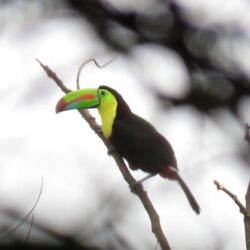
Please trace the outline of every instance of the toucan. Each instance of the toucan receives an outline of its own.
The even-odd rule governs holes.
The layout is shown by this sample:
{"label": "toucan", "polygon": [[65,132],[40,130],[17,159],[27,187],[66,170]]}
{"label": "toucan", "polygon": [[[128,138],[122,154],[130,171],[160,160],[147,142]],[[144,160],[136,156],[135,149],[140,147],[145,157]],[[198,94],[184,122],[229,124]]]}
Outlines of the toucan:
{"label": "toucan", "polygon": [[70,92],[61,98],[56,105],[56,113],[68,110],[97,108],[101,117],[102,125],[102,131],[104,136],[111,144],[113,148],[121,157],[125,158],[129,166],[133,170],[141,169],[141,170],[150,174],[138,182],[142,182],[151,177],[157,174],[164,178],[175,180],[179,183],[187,198],[193,210],[198,214],[200,213],[200,208],[190,190],[180,175],[178,170],[176,158],[173,149],[167,139],[156,130],[149,122],[132,112],[129,106],[120,94],[115,90],[107,86],[99,86],[99,88],[93,88],[81,89]]}

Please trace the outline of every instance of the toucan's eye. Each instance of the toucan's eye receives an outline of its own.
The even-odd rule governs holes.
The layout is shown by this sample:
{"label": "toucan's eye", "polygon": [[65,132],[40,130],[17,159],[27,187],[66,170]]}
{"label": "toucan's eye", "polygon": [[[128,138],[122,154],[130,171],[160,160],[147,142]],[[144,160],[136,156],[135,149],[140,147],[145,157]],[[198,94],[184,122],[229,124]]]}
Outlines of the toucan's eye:
{"label": "toucan's eye", "polygon": [[103,97],[106,95],[106,92],[103,90],[100,91],[100,96]]}

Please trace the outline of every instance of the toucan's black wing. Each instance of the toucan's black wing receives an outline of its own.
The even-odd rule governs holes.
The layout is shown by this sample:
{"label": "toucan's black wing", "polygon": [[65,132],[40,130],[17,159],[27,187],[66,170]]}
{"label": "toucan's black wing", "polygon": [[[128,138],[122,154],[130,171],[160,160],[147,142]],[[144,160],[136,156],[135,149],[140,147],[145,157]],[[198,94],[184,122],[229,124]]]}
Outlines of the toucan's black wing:
{"label": "toucan's black wing", "polygon": [[150,123],[138,116],[134,115],[127,118],[128,119],[114,121],[114,128],[113,132],[118,133],[116,134],[123,138],[121,139],[129,138],[133,144],[135,144],[140,147],[147,146],[142,142],[149,142],[153,135],[156,136],[158,132],[155,129]]}
{"label": "toucan's black wing", "polygon": [[157,172],[164,167],[168,165],[175,167],[177,167],[176,159],[172,148],[168,141],[148,122],[142,118],[134,114],[133,114],[125,119],[118,119],[114,121],[113,129],[112,134],[112,142],[118,152],[123,157],[128,161],[131,168],[134,169],[140,168],[147,172]]}

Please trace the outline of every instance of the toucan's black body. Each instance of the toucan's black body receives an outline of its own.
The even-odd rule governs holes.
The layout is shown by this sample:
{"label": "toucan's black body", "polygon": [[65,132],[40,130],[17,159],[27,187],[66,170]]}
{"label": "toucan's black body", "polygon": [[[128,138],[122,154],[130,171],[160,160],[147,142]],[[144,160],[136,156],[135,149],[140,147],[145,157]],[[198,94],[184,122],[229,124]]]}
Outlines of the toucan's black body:
{"label": "toucan's black body", "polygon": [[110,91],[115,96],[118,103],[117,112],[113,125],[112,134],[110,140],[116,151],[128,161],[130,168],[134,170],[139,169],[149,173],[160,173],[163,168],[167,166],[173,167],[177,169],[177,162],[172,148],[168,141],[148,122],[142,118],[131,112],[131,111],[127,104],[118,92],[106,86],[100,86],[100,88],[104,88]]}
{"label": "toucan's black body", "polygon": [[146,172],[151,173],[158,173],[166,166],[171,166],[177,168],[177,164],[173,149],[168,142],[162,135],[158,133],[154,127],[145,120],[135,114],[131,113],[131,114],[118,117],[115,119],[112,132],[111,141],[118,153],[127,160],[131,169],[141,169]]}
{"label": "toucan's black body", "polygon": [[179,183],[187,197],[190,204],[194,211],[198,214],[201,212],[199,206],[188,187],[181,177],[178,173],[177,162],[174,152],[169,142],[148,122],[131,111],[128,105],[119,93],[115,90],[106,86],[100,86],[99,89],[105,89],[111,92],[115,97],[118,105],[117,106],[116,115],[113,122],[112,133],[109,139],[117,152],[128,161],[130,168],[134,170],[139,169],[152,174],[159,174],[163,177],[175,180]]}

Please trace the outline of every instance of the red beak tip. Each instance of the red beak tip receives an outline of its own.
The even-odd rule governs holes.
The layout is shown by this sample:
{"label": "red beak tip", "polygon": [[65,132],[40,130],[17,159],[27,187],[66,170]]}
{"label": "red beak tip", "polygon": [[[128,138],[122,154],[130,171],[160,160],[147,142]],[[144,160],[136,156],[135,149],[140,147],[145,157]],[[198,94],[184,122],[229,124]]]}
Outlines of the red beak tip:
{"label": "red beak tip", "polygon": [[66,102],[63,98],[59,100],[56,106],[56,113],[58,113],[64,111],[66,106],[67,106],[67,103]]}

